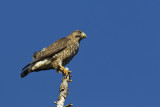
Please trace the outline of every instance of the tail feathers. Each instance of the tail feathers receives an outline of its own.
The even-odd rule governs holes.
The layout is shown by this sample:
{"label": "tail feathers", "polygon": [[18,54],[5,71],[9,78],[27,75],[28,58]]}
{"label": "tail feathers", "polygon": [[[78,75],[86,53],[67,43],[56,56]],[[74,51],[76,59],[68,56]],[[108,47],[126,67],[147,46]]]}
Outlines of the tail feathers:
{"label": "tail feathers", "polygon": [[25,69],[33,64],[33,62],[30,63],[23,68],[22,71],[25,70]]}
{"label": "tail feathers", "polygon": [[31,72],[32,72],[32,68],[31,70],[32,67],[30,67],[28,68],[21,73],[21,78],[25,77],[27,75]]}

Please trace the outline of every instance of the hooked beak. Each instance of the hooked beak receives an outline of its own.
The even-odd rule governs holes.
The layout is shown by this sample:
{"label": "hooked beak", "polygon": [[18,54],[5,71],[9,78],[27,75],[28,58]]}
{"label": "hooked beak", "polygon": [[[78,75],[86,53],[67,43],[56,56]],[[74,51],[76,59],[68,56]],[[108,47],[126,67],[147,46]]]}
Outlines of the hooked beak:
{"label": "hooked beak", "polygon": [[83,31],[81,35],[83,38],[87,38],[86,34],[85,34]]}

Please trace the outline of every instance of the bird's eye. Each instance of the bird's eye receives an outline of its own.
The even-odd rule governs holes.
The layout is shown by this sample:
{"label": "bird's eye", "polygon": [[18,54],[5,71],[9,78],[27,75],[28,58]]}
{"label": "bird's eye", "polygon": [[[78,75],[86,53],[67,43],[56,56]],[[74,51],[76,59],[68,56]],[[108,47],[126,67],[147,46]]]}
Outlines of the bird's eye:
{"label": "bird's eye", "polygon": [[77,32],[80,34],[81,34],[81,31]]}

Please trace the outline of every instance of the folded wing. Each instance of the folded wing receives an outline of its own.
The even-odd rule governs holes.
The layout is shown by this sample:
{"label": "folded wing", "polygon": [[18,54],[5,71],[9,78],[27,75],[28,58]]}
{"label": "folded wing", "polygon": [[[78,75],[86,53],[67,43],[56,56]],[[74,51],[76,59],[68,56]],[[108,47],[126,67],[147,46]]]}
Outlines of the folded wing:
{"label": "folded wing", "polygon": [[46,48],[44,48],[40,51],[34,53],[33,58],[33,62],[32,62],[25,66],[22,70],[23,71],[30,66],[34,64],[39,61],[44,60],[46,58],[47,58],[51,57],[60,52],[64,50],[67,46],[67,44],[66,46],[67,42],[71,39],[66,38],[62,38],[58,40],[52,44],[48,47]]}

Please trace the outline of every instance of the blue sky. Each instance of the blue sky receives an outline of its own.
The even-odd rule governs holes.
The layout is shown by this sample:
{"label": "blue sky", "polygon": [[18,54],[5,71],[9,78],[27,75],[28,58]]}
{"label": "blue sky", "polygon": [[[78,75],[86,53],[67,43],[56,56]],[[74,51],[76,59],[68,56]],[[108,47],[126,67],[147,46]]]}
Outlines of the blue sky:
{"label": "blue sky", "polygon": [[0,0],[0,38],[1,51],[0,94],[0,107],[56,107],[53,102],[57,100],[59,94],[58,90],[61,82],[62,74],[57,74],[55,70],[50,70],[36,73],[32,73],[23,79],[20,78],[21,69],[28,63],[32,61],[32,55],[34,52],[46,47],[56,40],[68,35],[73,31],[78,29],[83,31],[87,34],[88,38],[83,40],[80,45],[80,51],[67,66],[72,72],[73,77],[72,78],[73,82],[69,86],[69,94],[67,97],[65,104],[73,103],[75,107],[155,107],[160,107],[160,84],[159,86],[160,78],[160,20],[160,1],[156,0],[79,0]]}

